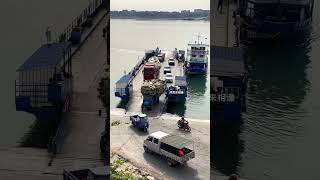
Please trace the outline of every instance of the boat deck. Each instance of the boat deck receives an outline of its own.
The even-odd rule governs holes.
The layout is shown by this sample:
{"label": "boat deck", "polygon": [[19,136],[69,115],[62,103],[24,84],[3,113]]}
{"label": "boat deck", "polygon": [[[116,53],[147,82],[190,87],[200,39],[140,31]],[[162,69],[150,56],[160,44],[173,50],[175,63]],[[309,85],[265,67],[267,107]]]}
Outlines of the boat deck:
{"label": "boat deck", "polygon": [[[136,113],[142,112],[146,114],[151,117],[160,116],[163,111],[166,105],[167,101],[165,94],[160,95],[159,103],[156,104],[150,111],[146,110],[142,111],[141,106],[143,101],[143,97],[140,90],[143,83],[143,74],[141,69],[137,74],[132,81],[133,87],[133,91],[129,101],[127,105],[127,112],[131,112]],[[179,64],[177,60],[175,60],[175,64],[174,66],[170,66],[171,68],[172,73],[173,77],[176,76],[184,76],[184,63],[180,63]],[[164,62],[163,62],[160,70],[159,77],[162,80],[166,79],[165,78],[165,74],[164,76],[163,71],[164,67],[169,66],[168,63],[169,58],[172,57],[172,51],[163,51],[166,55]]]}

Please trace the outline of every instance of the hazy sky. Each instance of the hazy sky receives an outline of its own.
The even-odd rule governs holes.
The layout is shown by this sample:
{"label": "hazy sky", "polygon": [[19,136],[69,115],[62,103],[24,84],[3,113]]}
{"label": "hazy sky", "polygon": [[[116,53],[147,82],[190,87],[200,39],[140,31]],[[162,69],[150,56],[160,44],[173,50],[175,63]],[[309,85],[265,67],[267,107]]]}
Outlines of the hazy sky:
{"label": "hazy sky", "polygon": [[205,9],[209,10],[210,8],[210,0],[111,0],[111,10],[121,10],[125,9],[130,10],[146,10],[167,11],[175,11],[186,10],[201,9]]}

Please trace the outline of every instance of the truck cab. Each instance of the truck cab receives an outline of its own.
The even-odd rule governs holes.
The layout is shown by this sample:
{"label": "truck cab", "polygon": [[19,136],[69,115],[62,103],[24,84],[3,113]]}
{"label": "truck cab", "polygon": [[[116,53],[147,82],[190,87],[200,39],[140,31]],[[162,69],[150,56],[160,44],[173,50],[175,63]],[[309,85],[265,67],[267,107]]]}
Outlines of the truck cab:
{"label": "truck cab", "polygon": [[159,95],[143,95],[143,100],[142,105],[141,107],[143,111],[145,107],[148,110],[152,110],[152,106],[157,103],[159,102]]}
{"label": "truck cab", "polygon": [[[144,139],[143,147],[146,153],[152,152],[158,154],[167,158],[168,164],[169,166],[173,166],[177,164],[183,165],[184,164],[189,160],[193,159],[195,156],[194,148],[194,144],[193,141],[191,141],[185,138],[175,135],[171,135],[161,131],[157,131],[149,135],[145,141]],[[191,145],[189,144],[193,144],[193,148],[187,146]]]}
{"label": "truck cab", "polygon": [[157,78],[158,74],[157,70],[154,64],[147,64],[143,67],[145,68],[143,70],[144,80],[148,80],[155,79]]}

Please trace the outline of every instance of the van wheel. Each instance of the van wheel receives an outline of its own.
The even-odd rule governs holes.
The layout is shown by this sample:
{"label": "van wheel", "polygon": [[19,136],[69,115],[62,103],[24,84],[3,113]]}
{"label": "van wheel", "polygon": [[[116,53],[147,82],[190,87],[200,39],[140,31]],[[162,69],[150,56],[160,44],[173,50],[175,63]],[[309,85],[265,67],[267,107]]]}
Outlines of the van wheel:
{"label": "van wheel", "polygon": [[177,163],[173,160],[169,158],[167,160],[168,165],[172,167]]}
{"label": "van wheel", "polygon": [[145,146],[143,146],[145,152],[148,153],[150,152],[148,148]]}

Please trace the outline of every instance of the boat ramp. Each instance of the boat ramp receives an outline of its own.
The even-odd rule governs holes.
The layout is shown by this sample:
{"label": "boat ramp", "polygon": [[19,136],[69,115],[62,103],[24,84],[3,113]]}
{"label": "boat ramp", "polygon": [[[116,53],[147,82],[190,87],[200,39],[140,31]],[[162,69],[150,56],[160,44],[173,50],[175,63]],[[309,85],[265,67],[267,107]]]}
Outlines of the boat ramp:
{"label": "boat ramp", "polygon": [[[124,75],[117,83],[125,83],[125,86],[131,86],[132,90],[130,93],[130,97],[125,108],[127,112],[138,113],[142,113],[146,114],[150,117],[155,117],[161,115],[165,110],[167,102],[167,98],[165,94],[161,94],[159,98],[159,102],[154,105],[151,110],[143,109],[142,111],[143,96],[141,92],[141,86],[143,85],[144,81],[143,69],[144,63],[142,63],[150,58],[146,56],[139,61],[132,71],[128,74]],[[176,52],[168,50],[162,50],[162,53],[165,53],[165,57],[163,62],[161,62],[161,66],[158,78],[161,80],[165,81],[164,68],[169,66],[168,63],[169,59],[171,58],[175,59],[175,64],[170,66],[173,77],[180,76],[184,77],[185,75],[184,66],[184,62],[179,62],[176,58]],[[175,84],[175,78],[173,78],[172,84]]]}

